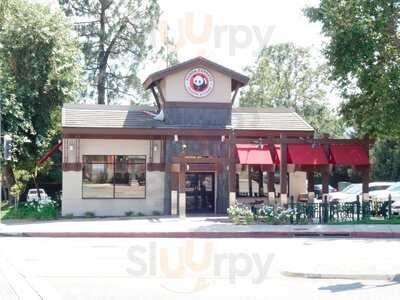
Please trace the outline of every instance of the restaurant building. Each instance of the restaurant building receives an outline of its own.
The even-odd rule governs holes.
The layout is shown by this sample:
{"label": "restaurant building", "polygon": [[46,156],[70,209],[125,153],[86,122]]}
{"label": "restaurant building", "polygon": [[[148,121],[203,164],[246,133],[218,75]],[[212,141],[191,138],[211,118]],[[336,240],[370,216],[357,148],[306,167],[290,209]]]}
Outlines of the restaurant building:
{"label": "restaurant building", "polygon": [[204,58],[198,57],[152,74],[144,81],[144,87],[152,92],[156,105],[152,107],[73,104],[65,104],[62,110],[63,191],[62,204],[62,214],[82,215],[90,211],[99,216],[119,216],[131,213],[176,215],[197,214],[225,214],[228,207],[238,201],[249,201],[286,204],[291,198],[299,202],[304,195],[312,199],[314,172],[322,172],[323,192],[327,193],[329,174],[334,165],[350,165],[363,173],[364,191],[367,192],[369,168],[368,150],[369,140],[333,140],[328,138],[314,139],[314,129],[293,110],[284,108],[237,108],[232,106],[239,90],[249,82],[247,77]]}

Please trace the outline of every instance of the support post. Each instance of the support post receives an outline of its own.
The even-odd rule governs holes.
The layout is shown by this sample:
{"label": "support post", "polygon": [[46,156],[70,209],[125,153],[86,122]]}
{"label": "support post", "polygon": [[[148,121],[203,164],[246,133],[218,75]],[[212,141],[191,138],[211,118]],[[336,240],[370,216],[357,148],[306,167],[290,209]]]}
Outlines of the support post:
{"label": "support post", "polygon": [[268,202],[271,203],[269,204],[274,203],[275,199],[275,189],[274,185],[275,181],[275,172],[268,172]]}
{"label": "support post", "polygon": [[[327,202],[329,195],[329,177],[330,173],[329,169],[329,165],[327,165],[323,168],[322,175],[322,198]],[[323,137],[323,142],[322,146],[327,159],[329,160],[329,154],[330,150],[328,142],[329,136],[330,135],[324,134]]]}
{"label": "support post", "polygon": [[179,214],[180,218],[185,218],[186,216],[186,195],[185,191],[186,177],[186,163],[181,162],[180,166],[179,179]]}
{"label": "support post", "polygon": [[281,205],[284,205],[288,203],[287,192],[287,144],[281,140],[285,139],[285,135],[280,135],[281,141],[280,147],[281,147],[280,171],[280,183]]}
{"label": "support post", "polygon": [[264,190],[263,175],[263,171],[261,166],[260,166],[258,175],[259,179],[259,196],[262,197],[264,196]]}
{"label": "support post", "polygon": [[236,203],[236,194],[237,186],[238,186],[236,182],[236,158],[234,154],[234,150],[233,148],[235,145],[231,143],[231,141],[233,136],[231,134],[229,138],[230,139],[230,143],[228,144],[229,150],[229,179],[229,206],[234,206]]}
{"label": "support post", "polygon": [[171,214],[172,216],[176,216],[178,213],[178,196],[179,182],[178,173],[172,172],[170,173],[171,183]]}
{"label": "support post", "polygon": [[[367,166],[363,167],[361,173],[362,171],[362,201],[369,201],[369,179],[370,181],[369,175],[370,169],[368,164]],[[366,135],[364,137],[363,143],[365,151],[369,159],[369,137],[370,136]]]}
{"label": "support post", "polygon": [[307,186],[308,198],[308,202],[311,203],[313,202],[315,197],[314,186],[314,172],[312,171],[308,171],[307,174]]}
{"label": "support post", "polygon": [[252,183],[251,172],[251,167],[250,165],[246,166],[248,167],[248,184],[249,196],[252,197],[253,197]]}

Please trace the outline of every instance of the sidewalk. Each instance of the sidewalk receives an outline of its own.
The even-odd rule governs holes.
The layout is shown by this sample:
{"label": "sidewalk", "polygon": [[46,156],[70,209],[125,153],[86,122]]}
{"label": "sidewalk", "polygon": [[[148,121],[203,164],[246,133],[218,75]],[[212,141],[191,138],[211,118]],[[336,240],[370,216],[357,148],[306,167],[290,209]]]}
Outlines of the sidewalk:
{"label": "sidewalk", "polygon": [[171,217],[149,218],[117,218],[67,219],[48,221],[3,220],[0,226],[0,236],[57,237],[142,237],[189,238],[193,237],[206,238],[253,238],[284,237],[334,237],[367,238],[400,238],[400,225],[235,225],[229,222],[226,216],[218,217],[213,216],[209,217],[189,217],[182,219]]}

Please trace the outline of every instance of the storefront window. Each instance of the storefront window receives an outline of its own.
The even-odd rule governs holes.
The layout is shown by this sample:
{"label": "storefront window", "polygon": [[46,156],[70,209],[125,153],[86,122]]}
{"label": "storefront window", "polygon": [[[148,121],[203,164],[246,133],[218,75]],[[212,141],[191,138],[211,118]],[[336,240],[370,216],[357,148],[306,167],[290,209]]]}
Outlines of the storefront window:
{"label": "storefront window", "polygon": [[91,155],[84,155],[83,160],[82,183],[83,181],[82,194],[83,198],[145,198],[146,174],[145,175],[146,165],[145,156],[113,156]]}

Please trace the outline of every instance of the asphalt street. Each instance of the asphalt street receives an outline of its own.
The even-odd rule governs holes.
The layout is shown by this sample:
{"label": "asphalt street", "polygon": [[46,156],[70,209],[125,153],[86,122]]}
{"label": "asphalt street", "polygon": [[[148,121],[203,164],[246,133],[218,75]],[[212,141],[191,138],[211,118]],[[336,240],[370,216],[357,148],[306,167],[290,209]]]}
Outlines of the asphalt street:
{"label": "asphalt street", "polygon": [[[237,299],[400,299],[400,282],[396,280],[365,280],[382,276],[394,276],[400,272],[400,240],[297,238],[293,239],[139,239],[99,238],[4,238],[0,239],[0,299],[160,299],[215,299],[223,297]],[[308,276],[318,274],[321,279],[284,276],[285,272],[300,273]],[[339,279],[343,275],[350,279]]]}

